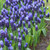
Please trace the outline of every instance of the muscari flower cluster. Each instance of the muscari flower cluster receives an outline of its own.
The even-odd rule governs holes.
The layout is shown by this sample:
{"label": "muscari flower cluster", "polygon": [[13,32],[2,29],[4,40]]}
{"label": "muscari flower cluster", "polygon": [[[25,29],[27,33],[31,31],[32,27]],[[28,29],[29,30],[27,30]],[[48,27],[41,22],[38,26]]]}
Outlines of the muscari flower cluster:
{"label": "muscari flower cluster", "polygon": [[[28,28],[31,28],[32,26],[31,26],[31,23],[33,25],[35,24],[35,29],[36,29],[36,32],[38,30],[38,25],[36,24],[41,23],[41,19],[45,16],[47,17],[49,17],[49,13],[48,14],[46,14],[45,3],[43,0],[34,0],[34,1],[33,0],[22,0],[22,1],[21,0],[6,0],[6,2],[3,4],[3,9],[2,8],[1,15],[0,15],[0,27],[1,27],[1,30],[0,30],[0,38],[1,40],[0,40],[0,45],[1,45],[1,47],[0,50],[3,50],[3,47],[4,47],[4,42],[5,42],[5,44],[8,47],[8,50],[13,50],[12,42],[14,40],[17,43],[18,40],[18,48],[19,50],[22,50],[22,40],[25,40],[25,34],[22,33],[25,32],[27,36],[29,33],[28,33]],[[7,30],[9,28],[9,26],[11,26],[12,31],[15,31],[16,29],[18,30],[17,32],[18,32],[18,37],[14,36],[13,33],[10,33],[10,37],[9,37],[9,34]],[[26,44],[24,45],[25,48],[27,48],[28,45],[27,41]],[[7,9],[5,9],[5,7],[10,9],[10,11],[8,11]],[[3,27],[6,27],[5,30],[3,30]],[[43,11],[41,10],[41,7],[43,7]],[[23,27],[23,29],[20,29],[20,27]],[[4,42],[3,42],[2,38],[4,38]],[[38,17],[38,13],[40,17]],[[9,38],[11,39],[9,40]],[[47,1],[48,2],[48,0]],[[7,5],[5,6],[5,5]],[[33,20],[33,19],[35,19]],[[26,24],[28,24],[26,25]],[[23,35],[21,36],[21,35]],[[47,8],[48,9],[48,8]],[[44,13],[44,14],[43,14]],[[35,20],[35,21],[34,21]],[[10,24],[9,23],[10,23]],[[16,33],[17,34],[17,33]]]}

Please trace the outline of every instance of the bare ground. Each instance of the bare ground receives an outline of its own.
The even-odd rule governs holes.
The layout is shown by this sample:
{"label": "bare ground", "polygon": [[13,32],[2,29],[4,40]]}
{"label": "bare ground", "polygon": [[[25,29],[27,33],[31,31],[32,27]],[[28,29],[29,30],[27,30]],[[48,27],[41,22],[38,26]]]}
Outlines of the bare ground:
{"label": "bare ground", "polygon": [[[46,28],[48,29],[47,34],[47,36],[46,37],[42,36],[40,38],[40,43],[38,44],[37,45],[35,50],[48,50],[46,49],[49,44],[50,40],[50,25]],[[50,22],[46,22],[47,24],[50,23]]]}

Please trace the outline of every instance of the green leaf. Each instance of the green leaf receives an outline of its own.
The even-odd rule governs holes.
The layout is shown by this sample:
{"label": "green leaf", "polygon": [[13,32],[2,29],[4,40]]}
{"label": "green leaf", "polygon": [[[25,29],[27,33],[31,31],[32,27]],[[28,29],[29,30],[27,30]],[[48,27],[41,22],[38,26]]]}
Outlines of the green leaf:
{"label": "green leaf", "polygon": [[40,28],[37,32],[37,34],[39,37],[41,33],[41,29]]}
{"label": "green leaf", "polygon": [[50,50],[50,45],[48,45],[47,50]]}
{"label": "green leaf", "polygon": [[26,50],[32,50],[30,48],[26,48]]}
{"label": "green leaf", "polygon": [[46,18],[44,18],[44,20],[49,21],[50,21],[50,19]]}
{"label": "green leaf", "polygon": [[26,36],[26,41],[29,45],[31,38],[31,36],[27,35]]}
{"label": "green leaf", "polygon": [[28,30],[29,35],[31,35],[31,29],[29,27]]}
{"label": "green leaf", "polygon": [[36,33],[35,27],[33,27],[33,37],[35,37]]}
{"label": "green leaf", "polygon": [[[46,23],[44,22],[45,20],[44,19],[41,19],[41,23],[40,24],[38,24],[38,29],[41,29],[45,27]],[[43,24],[42,24],[43,23]]]}
{"label": "green leaf", "polygon": [[30,44],[32,47],[33,40],[33,36],[31,36]]}
{"label": "green leaf", "polygon": [[36,46],[37,42],[37,30],[36,32],[35,27],[33,27],[33,36],[34,40],[33,38],[34,42],[33,41],[34,48]]}
{"label": "green leaf", "polygon": [[46,29],[44,29],[46,28],[42,29],[42,31],[45,37],[46,35]]}
{"label": "green leaf", "polygon": [[12,46],[14,47],[15,46],[15,42]]}

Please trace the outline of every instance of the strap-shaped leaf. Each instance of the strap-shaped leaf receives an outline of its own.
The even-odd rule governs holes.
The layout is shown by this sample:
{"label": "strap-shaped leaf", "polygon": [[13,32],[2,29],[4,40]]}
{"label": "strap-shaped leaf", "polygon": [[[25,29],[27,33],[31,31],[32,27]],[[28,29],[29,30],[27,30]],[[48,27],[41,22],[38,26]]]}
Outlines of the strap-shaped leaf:
{"label": "strap-shaped leaf", "polygon": [[26,48],[26,50],[32,50],[30,48]]}
{"label": "strap-shaped leaf", "polygon": [[46,18],[44,18],[44,20],[49,21],[50,21],[50,19]]}
{"label": "strap-shaped leaf", "polygon": [[44,29],[46,28],[42,29],[43,35],[46,36],[46,29]]}

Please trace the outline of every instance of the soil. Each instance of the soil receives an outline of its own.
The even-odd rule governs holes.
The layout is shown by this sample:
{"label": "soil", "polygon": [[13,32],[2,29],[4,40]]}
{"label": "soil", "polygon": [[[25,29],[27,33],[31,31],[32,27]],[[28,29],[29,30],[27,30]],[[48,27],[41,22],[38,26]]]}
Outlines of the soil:
{"label": "soil", "polygon": [[[48,50],[46,49],[49,44],[50,40],[50,24],[47,28],[47,36],[45,38],[42,34],[40,37],[40,43],[38,44],[37,45],[35,49],[36,50]],[[47,24],[50,23],[50,22],[48,22],[46,21]]]}
{"label": "soil", "polygon": [[[47,50],[47,48],[50,43],[50,26],[49,22],[50,24],[50,21],[44,21],[48,24],[47,25],[49,24],[48,28],[47,26],[47,36],[45,38],[42,34],[40,37],[40,44],[39,42],[35,48],[35,50]],[[30,46],[31,50],[33,50],[33,49],[32,45],[31,48]],[[50,6],[50,2],[49,4],[46,5],[49,6]]]}

